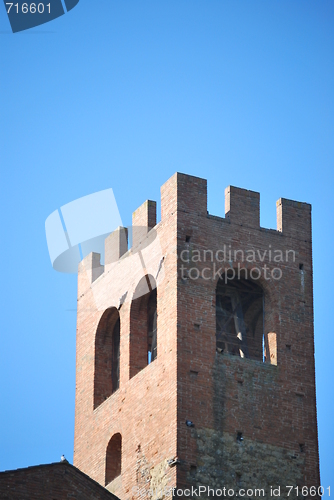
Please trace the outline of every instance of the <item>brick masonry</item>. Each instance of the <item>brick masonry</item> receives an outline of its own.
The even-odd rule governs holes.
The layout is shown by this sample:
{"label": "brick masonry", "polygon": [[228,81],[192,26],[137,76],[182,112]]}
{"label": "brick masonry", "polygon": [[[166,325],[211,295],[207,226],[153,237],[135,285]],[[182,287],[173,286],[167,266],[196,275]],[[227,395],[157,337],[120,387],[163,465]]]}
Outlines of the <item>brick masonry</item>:
{"label": "brick masonry", "polygon": [[74,500],[118,500],[117,498],[96,482],[76,468],[67,462],[59,462],[50,464],[34,466],[0,473],[0,500],[66,500],[70,498]]}
{"label": "brick masonry", "polygon": [[[319,486],[319,479],[314,362],[311,208],[308,204],[282,199],[277,202],[277,230],[261,228],[259,224],[259,193],[229,186],[225,193],[225,219],[207,213],[207,180],[176,173],[161,187],[161,221],[156,225],[156,204],[148,200],[134,213],[133,224],[141,228],[134,236],[134,247],[127,251],[121,229],[106,239],[106,256],[112,256],[103,269],[96,254],[89,255],[79,266],[78,287],[77,360],[75,435],[74,464],[101,484],[106,485],[107,446],[113,435],[122,434],[121,474],[106,486],[122,499],[147,498],[150,490],[171,487],[185,488],[205,483],[208,487],[256,487],[285,486],[288,479],[293,486]],[[238,272],[238,266],[262,288],[264,299],[264,341],[265,361],[216,352],[216,289],[219,278],[228,272]],[[94,380],[100,376],[95,359],[96,335],[103,313],[108,308],[118,309],[120,320],[120,384],[118,389],[94,408]],[[140,327],[140,309],[137,296],[143,273],[150,276],[149,283],[157,283],[157,359],[145,366],[145,325]],[[154,492],[153,498],[165,498]],[[186,426],[187,419],[194,426]]]}

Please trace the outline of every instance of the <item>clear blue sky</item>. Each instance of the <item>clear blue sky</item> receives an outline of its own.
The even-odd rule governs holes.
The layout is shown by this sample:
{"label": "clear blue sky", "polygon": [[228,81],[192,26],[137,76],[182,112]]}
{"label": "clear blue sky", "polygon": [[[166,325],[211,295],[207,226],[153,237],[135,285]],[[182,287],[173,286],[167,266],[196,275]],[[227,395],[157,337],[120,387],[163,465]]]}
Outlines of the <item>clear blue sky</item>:
{"label": "clear blue sky", "polygon": [[125,0],[81,0],[71,12],[50,23],[22,33],[12,35],[4,6],[0,6],[1,232],[2,285],[1,290],[2,324],[0,346],[0,470],[58,461],[62,453],[73,460],[74,401],[75,389],[76,276],[57,273],[50,265],[43,226],[48,215],[65,203],[112,186],[124,224],[131,224],[131,213],[146,199],[160,199],[160,187],[176,170],[208,179],[209,213],[224,216],[224,188],[230,184],[261,192],[261,226],[276,228],[276,201],[280,196],[313,204],[315,338],[318,415],[322,484],[334,488],[333,442],[333,356],[334,348],[331,261],[333,251],[334,85],[334,3],[330,0]]}

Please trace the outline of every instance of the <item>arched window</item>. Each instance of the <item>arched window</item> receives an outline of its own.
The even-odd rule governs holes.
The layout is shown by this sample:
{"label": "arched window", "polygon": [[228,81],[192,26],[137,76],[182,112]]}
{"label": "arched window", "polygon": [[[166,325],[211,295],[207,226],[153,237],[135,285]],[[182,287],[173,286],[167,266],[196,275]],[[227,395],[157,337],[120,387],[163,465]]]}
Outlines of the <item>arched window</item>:
{"label": "arched window", "polygon": [[247,358],[263,361],[263,340],[264,328],[263,324],[264,314],[264,294],[262,288],[252,280],[242,279],[228,279],[229,277],[225,275],[218,282],[216,292],[216,346],[217,352],[222,352]]}
{"label": "arched window", "polygon": [[120,433],[118,433],[113,435],[108,444],[106,452],[106,464],[105,481],[105,485],[107,485],[117,477],[121,474],[121,465],[122,443],[122,438]]}
{"label": "arched window", "polygon": [[154,279],[150,274],[141,279],[136,288],[131,306],[130,317],[130,379],[149,364],[156,359],[157,355],[157,294],[156,283]]}
{"label": "arched window", "polygon": [[118,310],[115,308],[109,308],[103,314],[101,318],[97,329],[95,343],[95,362],[94,385],[94,409],[98,406],[114,392],[119,388],[120,372],[120,319]]}

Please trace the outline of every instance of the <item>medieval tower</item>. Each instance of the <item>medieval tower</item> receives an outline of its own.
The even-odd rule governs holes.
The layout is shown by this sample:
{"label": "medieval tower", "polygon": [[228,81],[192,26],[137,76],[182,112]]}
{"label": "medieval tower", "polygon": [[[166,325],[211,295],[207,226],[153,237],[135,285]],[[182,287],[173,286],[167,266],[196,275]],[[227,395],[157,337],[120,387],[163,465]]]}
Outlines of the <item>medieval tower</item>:
{"label": "medieval tower", "polygon": [[[120,227],[105,240],[105,266],[100,266],[100,255],[91,253],[79,265],[78,292],[75,432],[74,465],[124,500],[142,498],[167,499],[169,488],[211,487],[217,498],[224,487],[232,490],[263,488],[266,498],[271,498],[271,488],[282,488],[277,498],[287,498],[286,486],[294,486],[291,499],[302,495],[296,488],[319,486],[319,472],[315,391],[311,223],[311,208],[309,204],[283,199],[277,201],[277,230],[260,228],[259,193],[230,186],[225,191],[225,219],[207,213],[207,180],[177,173],[161,187],[161,221],[156,224],[156,202],[147,201],[133,213],[132,247],[128,249],[128,230]],[[202,489],[201,498],[213,497]]]}

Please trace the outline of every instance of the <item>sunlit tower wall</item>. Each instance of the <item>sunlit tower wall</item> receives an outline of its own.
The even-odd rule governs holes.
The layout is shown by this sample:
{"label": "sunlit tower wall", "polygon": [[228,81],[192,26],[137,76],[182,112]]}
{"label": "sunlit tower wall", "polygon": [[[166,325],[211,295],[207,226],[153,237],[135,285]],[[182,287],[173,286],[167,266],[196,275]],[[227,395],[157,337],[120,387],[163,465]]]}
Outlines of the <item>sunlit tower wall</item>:
{"label": "sunlit tower wall", "polygon": [[219,492],[223,488],[263,488],[268,499],[272,488],[282,487],[278,498],[286,498],[286,486],[319,486],[319,478],[314,361],[311,208],[309,204],[283,199],[277,202],[277,230],[260,228],[259,193],[229,186],[225,192],[225,219],[207,213],[207,183],[204,179],[176,173],[161,188],[161,221],[156,225],[156,202],[146,201],[133,215],[133,246],[128,250],[126,229],[120,228],[106,239],[105,265],[101,267],[99,255],[91,253],[79,266],[78,291],[77,361],[74,464],[122,499],[147,498],[168,498],[168,488],[186,489],[203,485]]}

